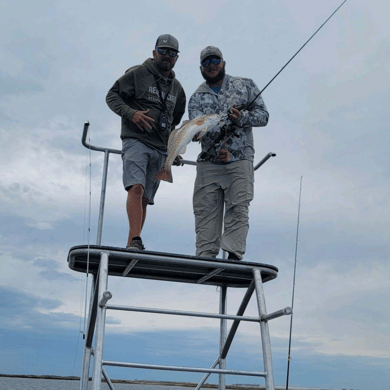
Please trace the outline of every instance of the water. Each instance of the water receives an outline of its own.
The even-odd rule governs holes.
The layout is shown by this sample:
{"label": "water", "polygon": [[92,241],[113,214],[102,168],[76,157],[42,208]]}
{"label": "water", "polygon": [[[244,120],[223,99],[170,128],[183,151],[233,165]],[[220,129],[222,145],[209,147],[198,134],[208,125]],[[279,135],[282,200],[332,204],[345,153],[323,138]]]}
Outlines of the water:
{"label": "water", "polygon": [[[79,390],[80,384],[78,380],[65,380],[43,379],[19,378],[0,377],[0,390]],[[171,386],[148,385],[113,383],[115,390],[188,390],[191,389],[187,387]],[[109,390],[107,383],[102,383],[101,390]],[[91,388],[90,384],[88,388]]]}
{"label": "water", "polygon": [[[0,377],[0,390],[79,390],[80,384],[79,380],[66,380],[44,379],[18,378]],[[114,383],[113,385],[115,390],[189,390],[194,389],[195,386],[190,387],[161,385],[157,384],[150,385],[136,384],[128,384]],[[315,387],[288,387],[292,390],[326,390]],[[101,390],[110,390],[106,383],[102,383]],[[275,386],[275,390],[284,390],[286,386]],[[265,387],[257,385],[256,390],[264,390]],[[89,382],[88,388],[91,389],[91,382]]]}

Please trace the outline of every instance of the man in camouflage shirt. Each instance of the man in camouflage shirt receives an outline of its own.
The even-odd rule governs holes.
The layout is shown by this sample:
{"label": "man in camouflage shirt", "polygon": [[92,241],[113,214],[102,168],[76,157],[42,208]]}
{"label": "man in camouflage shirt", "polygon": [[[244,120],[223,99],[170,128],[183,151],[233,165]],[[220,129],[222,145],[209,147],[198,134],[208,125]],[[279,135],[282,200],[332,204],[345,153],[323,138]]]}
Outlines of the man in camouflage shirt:
{"label": "man in camouflage shirt", "polygon": [[[215,143],[216,138],[224,131],[219,125],[210,130],[201,138],[202,152],[198,157],[197,174],[194,187],[193,206],[195,218],[196,242],[196,256],[216,257],[221,248],[229,253],[228,259],[235,260],[241,260],[245,252],[247,235],[249,226],[248,220],[249,204],[253,198],[254,188],[254,147],[252,127],[267,126],[269,115],[262,98],[258,96],[249,109],[238,110],[236,106],[249,104],[260,92],[255,83],[250,79],[235,77],[225,74],[225,62],[221,51],[216,47],[208,46],[200,53],[201,69],[202,76],[205,80],[190,98],[188,107],[190,120],[207,114],[227,112],[230,110],[229,118],[235,128],[235,136],[230,137],[224,136],[221,141]],[[222,220],[224,223],[224,231],[222,235]],[[224,205],[225,207],[225,216],[223,221]]]}

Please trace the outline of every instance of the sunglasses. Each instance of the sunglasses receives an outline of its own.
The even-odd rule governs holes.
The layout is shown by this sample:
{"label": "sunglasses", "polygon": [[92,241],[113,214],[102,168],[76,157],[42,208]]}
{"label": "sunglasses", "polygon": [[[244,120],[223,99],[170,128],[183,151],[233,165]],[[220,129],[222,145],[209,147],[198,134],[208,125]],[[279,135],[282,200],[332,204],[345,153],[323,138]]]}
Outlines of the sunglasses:
{"label": "sunglasses", "polygon": [[169,56],[173,58],[177,57],[178,53],[177,51],[171,49],[163,48],[157,48],[157,49],[158,54],[165,56],[168,52],[169,54]]}
{"label": "sunglasses", "polygon": [[213,58],[212,60],[208,59],[202,62],[201,63],[202,67],[206,68],[211,65],[211,63],[215,65],[216,66],[220,65],[220,64],[222,61],[222,59],[218,58]]}

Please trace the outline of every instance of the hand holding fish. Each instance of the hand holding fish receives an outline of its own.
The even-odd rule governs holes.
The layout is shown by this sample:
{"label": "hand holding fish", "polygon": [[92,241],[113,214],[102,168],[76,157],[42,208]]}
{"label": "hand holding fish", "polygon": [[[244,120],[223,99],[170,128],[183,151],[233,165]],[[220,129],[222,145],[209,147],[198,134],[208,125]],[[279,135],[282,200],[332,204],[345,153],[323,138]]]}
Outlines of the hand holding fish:
{"label": "hand holding fish", "polygon": [[144,128],[150,129],[152,128],[150,124],[152,122],[154,122],[154,119],[148,116],[148,114],[150,111],[149,109],[145,111],[136,111],[133,116],[132,118],[132,122],[135,123],[140,130],[144,130]]}
{"label": "hand holding fish", "polygon": [[192,142],[196,142],[200,141],[202,134],[203,133],[200,132],[196,133],[192,139]]}
{"label": "hand holding fish", "polygon": [[200,139],[206,132],[216,126],[221,120],[221,115],[217,114],[209,114],[204,116],[195,118],[189,121],[183,123],[181,127],[172,131],[169,138],[168,145],[168,155],[165,163],[155,177],[155,180],[162,180],[172,182],[172,176],[171,167],[179,154],[184,154],[187,144],[193,139],[195,135]]}
{"label": "hand holding fish", "polygon": [[172,164],[172,165],[176,166],[180,166],[185,164],[181,163],[181,161],[183,158],[179,155],[178,154]]}

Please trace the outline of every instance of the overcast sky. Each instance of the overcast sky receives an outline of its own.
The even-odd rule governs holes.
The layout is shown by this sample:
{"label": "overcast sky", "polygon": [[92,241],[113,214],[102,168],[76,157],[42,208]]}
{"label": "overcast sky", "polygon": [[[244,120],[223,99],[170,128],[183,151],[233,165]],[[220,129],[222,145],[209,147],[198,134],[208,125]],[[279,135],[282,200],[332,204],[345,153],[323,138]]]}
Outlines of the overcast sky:
{"label": "overcast sky", "polygon": [[[199,52],[207,45],[219,46],[225,57],[227,74],[252,78],[261,90],[297,50],[339,5],[341,0],[207,1],[114,1],[56,0],[16,1],[0,0],[0,149],[0,252],[1,260],[0,371],[4,373],[80,375],[81,364],[85,277],[68,269],[66,258],[71,246],[87,243],[88,209],[88,151],[80,143],[84,121],[90,121],[90,140],[95,145],[120,149],[120,119],[105,104],[105,94],[126,69],[150,57],[157,37],[165,32],[176,36],[180,44],[180,56],[174,69],[189,98],[202,81],[199,69]],[[390,35],[388,20],[390,5],[385,0],[349,0],[262,95],[271,116],[267,127],[254,129],[257,162],[269,152],[278,154],[256,172],[255,198],[251,205],[246,260],[271,264],[279,267],[278,279],[264,285],[268,312],[291,305],[292,284],[300,176],[303,178],[290,381],[290,385],[373,390],[388,389],[390,356],[389,251],[389,79]],[[150,363],[210,366],[218,355],[218,325],[217,321],[138,314],[108,314],[106,359]],[[148,215],[142,237],[148,250],[195,254],[195,245],[192,194],[195,170],[192,166],[173,168],[174,184],[163,182]],[[112,279],[109,288],[113,293],[112,303],[217,312],[219,294],[216,288],[134,280]],[[124,248],[128,231],[120,156],[111,154],[102,244]],[[262,371],[259,328],[242,324],[227,361],[228,367]],[[287,317],[270,322],[276,385],[283,385],[286,379],[289,321]],[[91,244],[95,243],[103,158],[101,153],[91,152],[92,191]],[[108,368],[111,377],[197,381],[201,375]],[[235,313],[245,291],[228,291],[228,313]],[[194,160],[199,152],[199,144],[190,144],[184,158]],[[250,377],[232,377],[229,383],[251,383]],[[256,304],[253,299],[246,314],[255,316]]]}

